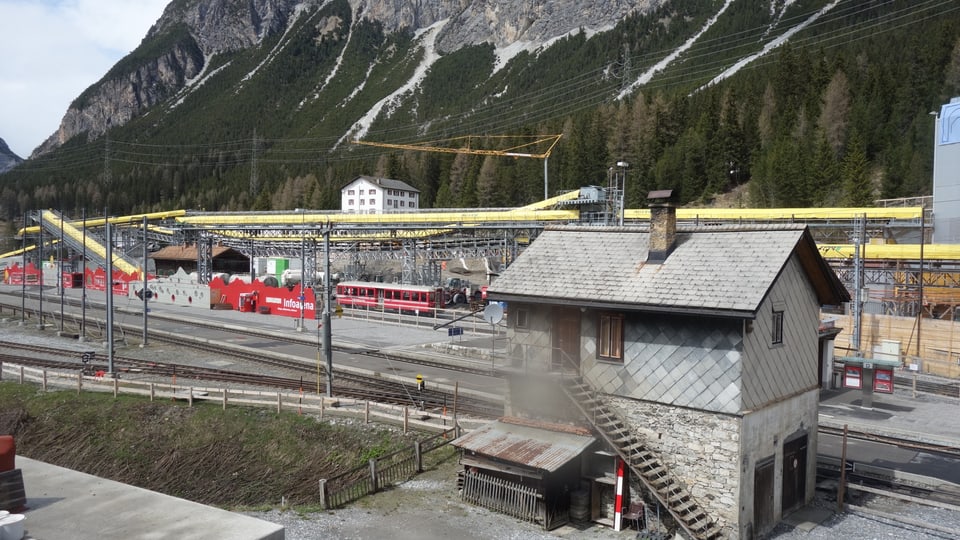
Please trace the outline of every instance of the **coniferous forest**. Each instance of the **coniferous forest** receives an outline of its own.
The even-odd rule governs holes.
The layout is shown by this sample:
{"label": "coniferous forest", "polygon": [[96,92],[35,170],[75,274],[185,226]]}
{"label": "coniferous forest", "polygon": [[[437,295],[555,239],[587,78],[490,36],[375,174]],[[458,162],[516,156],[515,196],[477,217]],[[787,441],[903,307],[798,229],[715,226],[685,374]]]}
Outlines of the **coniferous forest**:
{"label": "coniferous forest", "polygon": [[[749,207],[864,206],[878,199],[930,194],[935,112],[960,92],[960,6],[954,1],[916,3],[904,1],[843,2],[827,16],[722,79],[718,75],[761,47],[775,24],[757,2],[738,1],[678,59],[635,88],[629,84],[700,29],[722,1],[688,0],[666,3],[653,13],[628,17],[608,32],[571,35],[537,52],[522,52],[498,70],[493,46],[471,46],[442,56],[415,88],[381,111],[362,138],[387,143],[412,143],[470,136],[470,147],[507,150],[543,134],[562,134],[547,162],[550,195],[588,185],[606,185],[613,163],[626,161],[626,206],[642,208],[647,191],[664,188],[677,190],[682,204],[708,204],[727,193],[727,204]],[[0,176],[0,218],[16,222],[29,209],[56,208],[73,217],[85,208],[119,214],[176,209],[219,210],[339,209],[341,187],[360,174],[400,179],[419,189],[425,207],[512,207],[542,199],[545,169],[542,159],[390,149],[352,144],[347,130],[372,107],[411,78],[423,54],[412,32],[388,34],[375,22],[363,21],[333,30],[299,21],[287,34],[270,37],[259,47],[210,58],[206,73],[217,72],[183,99],[169,99],[135,119],[98,137],[77,136],[55,150]],[[183,28],[173,28],[120,61],[103,80],[122,74],[138,58],[156,54],[171,42],[188,39]],[[796,1],[779,24],[782,28],[809,16],[827,2]],[[346,0],[336,0],[318,8],[349,22],[352,13]],[[263,59],[282,39],[289,41],[268,63]],[[91,97],[87,91],[73,105],[81,106]]]}

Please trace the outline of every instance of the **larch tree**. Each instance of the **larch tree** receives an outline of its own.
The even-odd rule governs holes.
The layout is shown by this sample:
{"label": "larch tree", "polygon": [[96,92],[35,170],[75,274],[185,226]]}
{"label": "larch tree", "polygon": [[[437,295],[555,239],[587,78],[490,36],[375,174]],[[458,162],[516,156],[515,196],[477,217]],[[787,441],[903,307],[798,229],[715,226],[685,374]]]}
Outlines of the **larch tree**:
{"label": "larch tree", "polygon": [[849,83],[845,74],[841,71],[837,71],[831,79],[823,94],[823,104],[818,122],[818,126],[835,153],[840,154],[843,150],[842,145],[846,135],[851,108]]}

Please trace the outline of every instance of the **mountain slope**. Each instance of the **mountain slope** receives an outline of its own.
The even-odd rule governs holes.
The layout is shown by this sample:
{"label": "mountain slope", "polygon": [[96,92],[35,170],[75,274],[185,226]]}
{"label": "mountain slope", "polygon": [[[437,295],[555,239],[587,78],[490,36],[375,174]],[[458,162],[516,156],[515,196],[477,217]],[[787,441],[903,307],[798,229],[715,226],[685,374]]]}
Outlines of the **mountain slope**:
{"label": "mountain slope", "polygon": [[[857,2],[850,0],[715,0],[536,2],[424,0],[420,2],[324,0],[178,0],[172,3],[138,48],[72,103],[59,130],[16,173],[17,189],[2,212],[18,216],[22,206],[109,207],[118,211],[178,207],[216,209],[337,208],[340,187],[357,174],[380,174],[402,179],[419,188],[427,206],[509,206],[541,198],[544,166],[537,160],[397,151],[352,145],[353,138],[394,143],[439,141],[468,136],[475,148],[514,149],[533,135],[564,134],[548,163],[551,191],[605,183],[611,162],[631,162],[628,203],[639,206],[646,190],[661,186],[678,188],[684,201],[701,200],[750,180],[750,204],[803,205],[866,197],[922,194],[929,189],[930,111],[958,89],[957,4],[951,0]],[[848,164],[861,154],[867,164],[859,169]],[[0,181],[8,191],[14,178],[7,174]]]}
{"label": "mountain slope", "polygon": [[10,149],[5,141],[0,137],[0,174],[1,174],[15,167],[24,160],[18,156],[12,151]]}

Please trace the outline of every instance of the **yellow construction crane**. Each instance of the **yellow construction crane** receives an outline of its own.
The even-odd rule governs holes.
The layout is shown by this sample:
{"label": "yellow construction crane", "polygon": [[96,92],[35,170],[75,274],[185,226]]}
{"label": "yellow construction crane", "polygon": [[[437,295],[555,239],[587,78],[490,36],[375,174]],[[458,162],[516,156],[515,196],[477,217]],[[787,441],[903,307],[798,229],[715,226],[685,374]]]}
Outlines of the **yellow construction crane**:
{"label": "yellow construction crane", "polygon": [[[413,144],[399,144],[352,140],[354,144],[405,150],[493,156],[518,157],[524,157],[544,160],[544,199],[548,199],[548,159],[552,151],[562,136],[561,134],[542,136],[517,135],[479,136],[470,135]],[[500,139],[533,139],[527,142],[504,149],[496,150],[473,148],[471,143],[476,140]],[[525,150],[541,148],[547,144],[546,150],[540,153]]]}

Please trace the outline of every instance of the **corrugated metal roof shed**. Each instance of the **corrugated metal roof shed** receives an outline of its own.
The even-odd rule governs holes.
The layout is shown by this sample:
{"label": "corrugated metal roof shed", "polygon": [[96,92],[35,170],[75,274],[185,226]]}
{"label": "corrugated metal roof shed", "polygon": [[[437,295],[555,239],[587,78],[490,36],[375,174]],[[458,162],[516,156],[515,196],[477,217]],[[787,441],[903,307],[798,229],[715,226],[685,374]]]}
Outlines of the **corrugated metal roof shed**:
{"label": "corrugated metal roof shed", "polygon": [[562,432],[501,421],[494,421],[453,441],[454,446],[483,455],[549,472],[553,472],[572,460],[580,456],[596,439],[592,436],[581,433]]}

